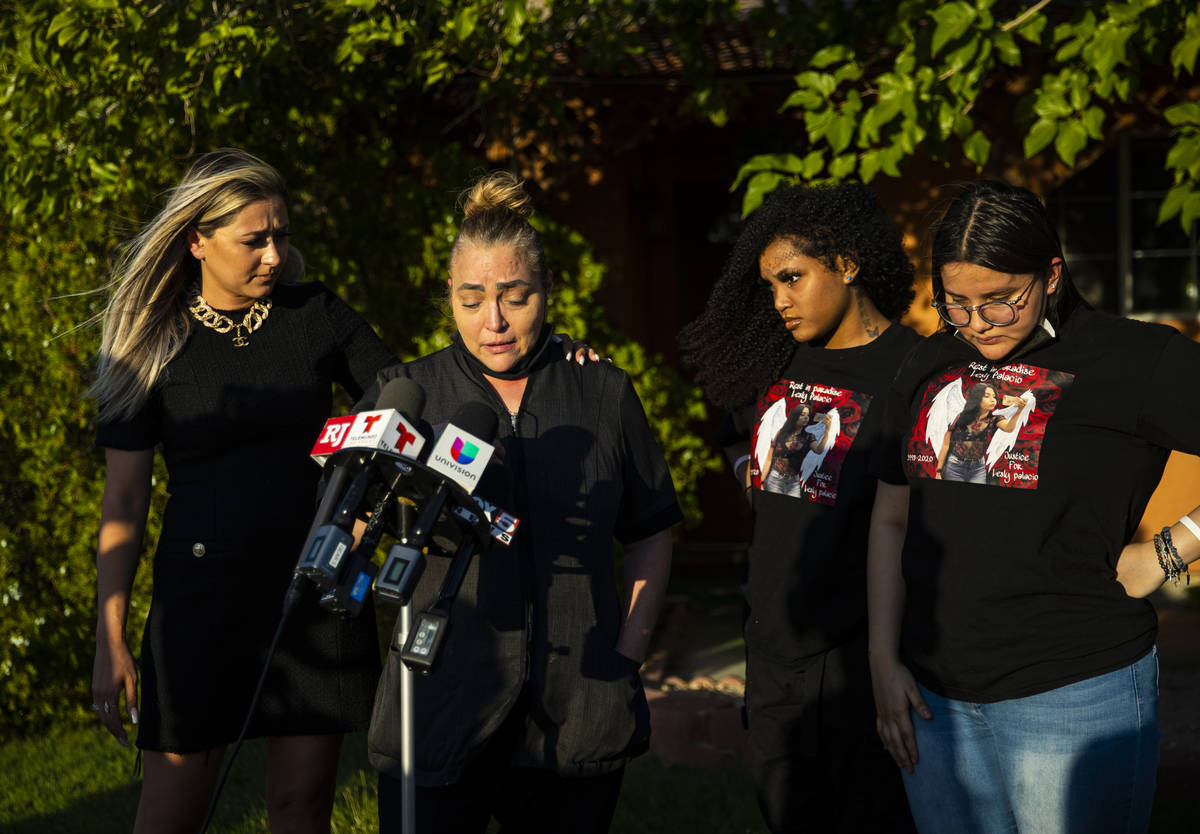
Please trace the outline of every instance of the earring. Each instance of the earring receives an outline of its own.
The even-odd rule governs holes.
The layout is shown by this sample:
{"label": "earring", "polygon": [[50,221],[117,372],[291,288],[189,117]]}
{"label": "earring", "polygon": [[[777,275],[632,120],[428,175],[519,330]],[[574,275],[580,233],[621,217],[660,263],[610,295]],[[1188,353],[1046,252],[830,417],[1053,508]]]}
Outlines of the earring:
{"label": "earring", "polygon": [[844,279],[847,284],[851,283],[854,279],[854,275],[852,274],[845,274]]}

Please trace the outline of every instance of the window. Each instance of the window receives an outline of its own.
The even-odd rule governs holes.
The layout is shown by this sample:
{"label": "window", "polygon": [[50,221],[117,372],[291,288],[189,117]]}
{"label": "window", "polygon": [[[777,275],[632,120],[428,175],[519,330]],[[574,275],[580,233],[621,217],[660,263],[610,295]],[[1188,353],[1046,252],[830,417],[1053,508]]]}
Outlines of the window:
{"label": "window", "polygon": [[1156,226],[1157,211],[1173,181],[1163,166],[1173,140],[1166,137],[1122,137],[1119,144],[1086,169],[1073,176],[1048,198],[1047,205],[1056,222],[1072,277],[1085,298],[1097,308],[1128,316],[1148,319],[1197,316],[1200,293],[1196,223],[1188,236],[1174,219]]}

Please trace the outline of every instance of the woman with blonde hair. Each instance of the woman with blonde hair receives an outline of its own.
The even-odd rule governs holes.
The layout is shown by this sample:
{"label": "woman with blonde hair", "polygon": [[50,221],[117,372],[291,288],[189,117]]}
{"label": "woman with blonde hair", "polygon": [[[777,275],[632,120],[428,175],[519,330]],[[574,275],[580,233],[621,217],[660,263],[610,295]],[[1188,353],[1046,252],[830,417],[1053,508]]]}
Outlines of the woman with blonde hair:
{"label": "woman with blonde hair", "polygon": [[[538,235],[529,221],[530,198],[513,175],[498,172],[479,181],[465,198],[464,219],[450,258],[448,287],[456,334],[451,347],[380,373],[379,386],[396,377],[411,377],[426,391],[425,417],[432,423],[447,421],[464,403],[481,404],[496,415],[504,465],[477,490],[521,520],[510,546],[495,544],[475,558],[450,611],[451,625],[434,672],[415,681],[416,824],[421,833],[485,831],[493,815],[507,832],[603,832],[609,829],[626,762],[648,748],[649,713],[638,673],[665,590],[671,555],[670,527],[682,518],[667,467],[628,375],[607,363],[576,364],[552,347],[546,312],[553,282]],[[379,770],[381,831],[401,828],[404,724],[399,720],[400,653],[393,647],[385,663],[368,740],[372,763]],[[416,611],[431,606],[449,559],[430,559],[413,604]],[[617,595],[614,538],[624,546],[624,595]]]}
{"label": "woman with blonde hair", "polygon": [[[320,283],[293,283],[303,269],[290,245],[285,185],[277,170],[244,151],[225,148],[199,157],[153,219],[127,247],[104,318],[99,373],[92,391],[99,405],[98,445],[105,448],[107,465],[97,556],[98,612],[92,707],[109,732],[126,745],[120,696],[144,756],[144,781],[134,831],[194,833],[205,815],[225,749],[239,734],[281,613],[281,603],[311,519],[319,471],[307,454],[330,410],[333,382],[357,397],[394,357],[364,321]],[[373,617],[343,620],[320,609],[310,590],[286,624],[247,736],[268,737],[267,802],[272,830],[327,832],[342,734],[365,727],[380,666]],[[160,447],[169,475],[167,502],[155,558],[153,596],[138,661],[124,638],[129,599],[150,503],[154,448]]]}

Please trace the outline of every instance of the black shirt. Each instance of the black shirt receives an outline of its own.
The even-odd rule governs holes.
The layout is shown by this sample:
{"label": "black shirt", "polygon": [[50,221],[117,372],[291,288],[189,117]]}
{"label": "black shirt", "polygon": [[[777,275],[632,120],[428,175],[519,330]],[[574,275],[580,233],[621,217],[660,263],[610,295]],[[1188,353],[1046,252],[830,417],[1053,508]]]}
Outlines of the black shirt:
{"label": "black shirt", "polygon": [[[453,608],[450,629],[439,668],[416,684],[417,766],[420,785],[453,783],[468,759],[501,723],[527,680],[532,694],[531,716],[512,764],[551,769],[565,775],[597,774],[615,769],[648,747],[648,711],[635,663],[615,651],[621,618],[613,544],[635,542],[672,526],[682,518],[667,468],[627,374],[607,363],[577,365],[555,349],[545,350],[532,367],[515,426],[501,400],[462,348],[456,346],[384,372],[363,401],[369,403],[386,380],[405,375],[419,382],[428,396],[423,418],[433,424],[450,419],[465,401],[481,401],[497,412],[504,467],[512,477],[511,505],[495,500],[521,520],[511,546],[495,544],[475,558]],[[379,689],[369,739],[371,762],[381,771],[400,776],[399,659],[392,650]],[[413,602],[417,611],[429,603],[445,571],[445,559],[432,558]]]}
{"label": "black shirt", "polygon": [[[866,626],[865,566],[868,522],[874,498],[875,481],[867,471],[869,453],[878,436],[883,411],[881,399],[905,355],[920,340],[918,335],[903,325],[892,325],[873,341],[860,347],[832,350],[799,344],[784,374],[757,403],[732,413],[720,439],[724,446],[751,436],[754,524],[744,589],[749,609],[744,635],[751,651],[782,662],[794,662],[837,646]],[[790,434],[798,496],[768,491],[766,449],[786,445]],[[789,426],[787,418],[800,406],[801,410]]]}
{"label": "black shirt", "polygon": [[[1080,309],[1062,325],[1057,339],[1037,346],[1011,363],[991,363],[954,334],[941,333],[922,343],[902,369],[889,396],[885,432],[871,466],[883,481],[911,486],[907,535],[902,556],[907,598],[901,638],[902,657],[923,684],[944,696],[981,703],[1035,694],[1127,666],[1148,651],[1156,638],[1156,616],[1148,600],[1129,598],[1115,578],[1116,560],[1135,532],[1171,449],[1200,452],[1200,346],[1170,329]],[[994,385],[1000,410],[1005,394],[1031,404],[1019,425],[1005,434],[998,425],[987,445],[985,485],[935,479],[936,455],[946,426],[974,383]]]}

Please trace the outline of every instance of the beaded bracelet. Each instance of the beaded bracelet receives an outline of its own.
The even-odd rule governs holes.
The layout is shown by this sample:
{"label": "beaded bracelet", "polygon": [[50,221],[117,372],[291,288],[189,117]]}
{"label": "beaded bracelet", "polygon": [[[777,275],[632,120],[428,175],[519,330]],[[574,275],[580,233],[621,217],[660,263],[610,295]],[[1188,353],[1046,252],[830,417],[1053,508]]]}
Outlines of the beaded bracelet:
{"label": "beaded bracelet", "polygon": [[1157,533],[1153,535],[1153,541],[1159,566],[1164,573],[1165,579],[1178,587],[1178,569],[1174,561],[1167,558],[1166,551],[1166,547],[1161,534]]}
{"label": "beaded bracelet", "polygon": [[1178,585],[1178,578],[1180,574],[1184,575],[1186,580],[1185,584],[1190,585],[1190,572],[1188,571],[1187,564],[1183,561],[1174,545],[1169,527],[1164,527],[1161,532],[1164,548],[1175,566],[1175,584]]}

